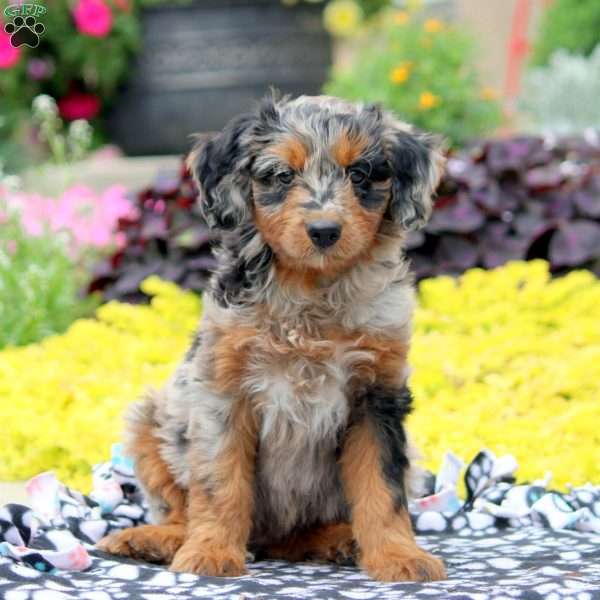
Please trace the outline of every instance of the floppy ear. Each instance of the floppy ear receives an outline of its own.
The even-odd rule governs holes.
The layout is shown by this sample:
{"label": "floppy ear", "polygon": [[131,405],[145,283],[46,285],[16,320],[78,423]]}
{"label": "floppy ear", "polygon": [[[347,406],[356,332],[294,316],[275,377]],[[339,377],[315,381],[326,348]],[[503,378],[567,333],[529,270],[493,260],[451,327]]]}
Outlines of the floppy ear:
{"label": "floppy ear", "polygon": [[389,118],[384,135],[389,161],[392,171],[392,188],[388,216],[407,230],[416,230],[424,226],[429,218],[432,208],[432,197],[438,185],[444,170],[445,159],[441,151],[442,141],[435,136],[415,131],[405,124]]}
{"label": "floppy ear", "polygon": [[200,136],[188,158],[187,163],[200,190],[200,206],[202,213],[210,227],[228,230],[234,229],[249,218],[251,191],[249,169],[252,160],[251,147],[251,135],[258,119],[258,115],[248,114],[236,117],[226,125],[222,132],[210,137]]}

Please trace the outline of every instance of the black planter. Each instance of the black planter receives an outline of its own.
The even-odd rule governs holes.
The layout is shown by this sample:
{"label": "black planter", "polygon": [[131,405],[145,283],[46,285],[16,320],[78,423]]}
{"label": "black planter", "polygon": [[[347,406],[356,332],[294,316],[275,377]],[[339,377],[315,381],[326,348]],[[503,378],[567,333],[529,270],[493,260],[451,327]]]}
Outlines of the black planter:
{"label": "black planter", "polygon": [[189,134],[220,129],[231,117],[247,109],[273,86],[283,92],[297,94],[318,94],[328,75],[331,58],[331,40],[322,25],[321,6],[300,3],[292,7],[283,6],[279,0],[194,0],[191,4],[150,8],[143,11],[144,44],[142,52],[136,60],[126,87],[118,97],[107,121],[110,137],[129,155],[180,153],[190,147]]}

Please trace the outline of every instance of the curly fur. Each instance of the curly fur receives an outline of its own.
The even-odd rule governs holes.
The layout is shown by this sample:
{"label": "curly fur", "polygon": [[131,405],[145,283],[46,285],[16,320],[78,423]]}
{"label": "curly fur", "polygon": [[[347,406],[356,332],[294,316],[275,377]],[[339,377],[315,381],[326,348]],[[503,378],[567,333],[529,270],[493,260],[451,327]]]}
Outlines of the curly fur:
{"label": "curly fur", "polygon": [[[267,98],[256,111],[234,119],[220,134],[195,148],[188,160],[201,189],[201,207],[208,223],[220,232],[219,265],[204,300],[204,319],[188,353],[165,388],[129,410],[129,443],[157,524],[184,521],[187,535],[164,530],[176,552],[164,560],[174,569],[217,575],[242,573],[245,550],[279,557],[285,548],[290,557],[307,556],[326,558],[336,554],[332,547],[356,548],[356,559],[379,579],[436,579],[443,576],[442,564],[416,547],[407,514],[407,489],[415,484],[414,455],[402,423],[411,406],[406,358],[411,332],[414,284],[402,251],[406,232],[425,224],[443,164],[436,139],[413,130],[376,106],[351,104],[331,97]],[[341,237],[328,248],[316,247],[307,227],[322,220],[339,225]],[[176,507],[147,478],[152,469],[168,472],[185,501]],[[107,550],[136,556],[128,533],[127,543],[109,537],[100,545]]]}

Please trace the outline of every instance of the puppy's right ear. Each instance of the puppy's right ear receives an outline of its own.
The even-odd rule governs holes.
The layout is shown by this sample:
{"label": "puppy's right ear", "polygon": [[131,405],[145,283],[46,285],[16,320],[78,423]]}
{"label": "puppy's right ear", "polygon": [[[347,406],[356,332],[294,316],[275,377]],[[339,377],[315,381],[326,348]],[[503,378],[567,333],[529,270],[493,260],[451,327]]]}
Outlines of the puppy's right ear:
{"label": "puppy's right ear", "polygon": [[222,132],[211,136],[199,136],[198,140],[188,157],[187,164],[200,190],[200,205],[201,211],[210,227],[228,230],[232,230],[249,219],[251,190],[249,168],[252,160],[251,147],[251,134],[257,123],[257,115],[249,114],[236,117],[226,125]]}

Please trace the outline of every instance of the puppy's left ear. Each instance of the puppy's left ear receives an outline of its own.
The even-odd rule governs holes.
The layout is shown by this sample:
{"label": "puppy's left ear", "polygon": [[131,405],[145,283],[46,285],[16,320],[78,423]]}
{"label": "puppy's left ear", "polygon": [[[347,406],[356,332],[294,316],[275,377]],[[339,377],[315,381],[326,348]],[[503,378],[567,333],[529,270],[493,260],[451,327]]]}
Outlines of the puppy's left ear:
{"label": "puppy's left ear", "polygon": [[388,215],[391,219],[407,230],[416,230],[422,228],[428,221],[432,208],[432,198],[443,174],[445,163],[445,158],[442,152],[442,140],[435,136],[416,131],[403,123],[389,119],[384,136],[390,165],[392,172],[392,189]]}

